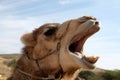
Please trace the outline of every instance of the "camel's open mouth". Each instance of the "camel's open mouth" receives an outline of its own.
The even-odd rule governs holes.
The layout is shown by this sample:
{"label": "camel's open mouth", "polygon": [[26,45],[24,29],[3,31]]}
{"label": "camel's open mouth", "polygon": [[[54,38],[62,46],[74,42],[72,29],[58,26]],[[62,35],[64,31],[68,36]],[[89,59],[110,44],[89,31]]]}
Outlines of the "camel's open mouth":
{"label": "camel's open mouth", "polygon": [[83,54],[83,48],[84,44],[88,38],[99,30],[98,22],[96,23],[94,24],[96,25],[94,25],[89,29],[86,31],[82,33],[78,33],[80,34],[74,36],[71,41],[69,47],[69,51],[73,53],[73,54],[78,56],[82,56],[82,57],[85,62],[85,64],[87,64],[89,66],[95,64],[99,57],[90,56],[88,57]]}

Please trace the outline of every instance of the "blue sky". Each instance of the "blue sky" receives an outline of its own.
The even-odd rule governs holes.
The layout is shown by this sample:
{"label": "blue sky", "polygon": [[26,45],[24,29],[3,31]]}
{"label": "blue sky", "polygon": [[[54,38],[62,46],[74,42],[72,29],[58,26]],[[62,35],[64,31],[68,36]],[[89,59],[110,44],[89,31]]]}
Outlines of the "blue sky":
{"label": "blue sky", "polygon": [[87,15],[94,16],[101,22],[101,30],[93,36],[87,40],[84,50],[87,55],[96,55],[100,56],[100,58],[96,65],[97,65],[97,67],[108,69],[120,69],[120,26],[119,28],[120,22],[120,0],[0,0],[0,37],[1,35],[0,42],[0,53],[4,54],[11,53],[20,53],[23,46],[20,40],[20,37],[25,33],[32,31],[35,27],[39,27],[41,25],[45,23],[52,22],[57,22],[61,23],[67,20],[80,17],[81,16]]}

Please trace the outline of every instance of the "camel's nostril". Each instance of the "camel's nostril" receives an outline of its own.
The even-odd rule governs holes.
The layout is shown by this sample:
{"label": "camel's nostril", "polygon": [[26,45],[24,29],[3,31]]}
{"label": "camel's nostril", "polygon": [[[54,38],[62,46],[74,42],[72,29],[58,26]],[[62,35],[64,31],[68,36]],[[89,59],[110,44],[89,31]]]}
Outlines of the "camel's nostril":
{"label": "camel's nostril", "polygon": [[100,22],[96,21],[95,24],[98,25],[99,23]]}

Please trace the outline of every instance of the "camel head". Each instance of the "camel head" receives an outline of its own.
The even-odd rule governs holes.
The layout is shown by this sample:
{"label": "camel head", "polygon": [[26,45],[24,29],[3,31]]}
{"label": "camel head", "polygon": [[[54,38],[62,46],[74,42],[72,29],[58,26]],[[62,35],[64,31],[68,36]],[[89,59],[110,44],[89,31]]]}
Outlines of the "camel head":
{"label": "camel head", "polygon": [[65,22],[61,24],[57,23],[51,23],[45,24],[38,28],[33,31],[34,32],[28,33],[22,36],[22,41],[25,45],[26,46],[31,47],[33,48],[30,55],[33,59],[38,59],[39,63],[39,67],[43,70],[44,74],[46,70],[47,72],[45,73],[53,73],[53,74],[59,71],[60,67],[62,68],[64,72],[66,72],[70,70],[76,70],[82,68],[88,69],[92,69],[95,67],[94,65],[98,59],[98,57],[92,57],[94,56],[87,57],[87,56],[83,54],[83,47],[85,42],[88,38],[99,30],[99,23],[96,19],[96,18],[88,16],[84,16],[82,17],[77,19],[73,19]]}

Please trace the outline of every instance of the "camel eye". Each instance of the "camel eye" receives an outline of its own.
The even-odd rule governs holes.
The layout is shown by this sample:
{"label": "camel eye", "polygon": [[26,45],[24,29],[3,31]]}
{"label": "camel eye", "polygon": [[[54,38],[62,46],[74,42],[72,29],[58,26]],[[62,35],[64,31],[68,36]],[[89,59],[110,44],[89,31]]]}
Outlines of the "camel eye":
{"label": "camel eye", "polygon": [[44,35],[47,36],[51,36],[55,34],[57,29],[58,28],[49,28],[48,30],[44,32]]}

